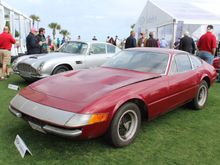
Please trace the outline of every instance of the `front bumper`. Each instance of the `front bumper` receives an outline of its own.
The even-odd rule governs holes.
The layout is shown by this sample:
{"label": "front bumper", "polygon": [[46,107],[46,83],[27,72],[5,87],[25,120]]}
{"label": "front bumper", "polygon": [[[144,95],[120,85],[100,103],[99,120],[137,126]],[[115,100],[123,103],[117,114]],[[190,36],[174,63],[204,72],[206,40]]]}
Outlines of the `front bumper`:
{"label": "front bumper", "polygon": [[27,114],[22,114],[22,113],[14,109],[13,107],[9,106],[9,111],[14,115],[19,118],[23,118],[24,120],[28,121],[28,122],[33,129],[43,133],[49,133],[61,136],[73,138],[79,137],[82,133],[82,130],[80,129],[69,129],[63,128],[56,126],[48,124],[45,123],[41,121],[37,121],[37,120],[32,118],[32,117],[25,115]]}
{"label": "front bumper", "polygon": [[42,75],[30,72],[19,71],[17,70],[13,70],[15,74],[17,74],[21,76],[22,77],[32,79],[40,79],[50,76],[48,75]]}
{"label": "front bumper", "polygon": [[37,130],[44,133],[50,133],[62,136],[69,137],[77,137],[81,135],[82,133],[81,127],[70,126],[66,126],[67,123],[72,117],[76,113],[65,111],[51,107],[40,104],[27,99],[20,95],[16,95],[12,100],[9,106],[9,111],[14,115],[19,118],[21,118],[27,121],[33,129]]}

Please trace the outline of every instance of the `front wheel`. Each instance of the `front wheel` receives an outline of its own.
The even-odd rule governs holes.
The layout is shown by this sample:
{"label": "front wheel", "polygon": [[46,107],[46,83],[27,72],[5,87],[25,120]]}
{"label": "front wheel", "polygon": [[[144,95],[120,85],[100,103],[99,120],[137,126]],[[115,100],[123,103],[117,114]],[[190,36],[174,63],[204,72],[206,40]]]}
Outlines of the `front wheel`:
{"label": "front wheel", "polygon": [[61,66],[58,66],[53,70],[52,75],[64,72],[69,71],[69,68],[68,67],[64,65],[59,65]]}
{"label": "front wheel", "polygon": [[199,110],[200,110],[204,107],[206,102],[208,98],[208,87],[207,82],[203,80],[200,85],[197,92],[196,96],[192,101],[191,103],[194,109]]}
{"label": "front wheel", "polygon": [[132,143],[136,136],[140,127],[141,121],[141,116],[139,107],[136,104],[132,103],[126,103],[120,108],[119,109],[113,119],[107,134],[108,141],[113,145],[116,147],[122,147]]}

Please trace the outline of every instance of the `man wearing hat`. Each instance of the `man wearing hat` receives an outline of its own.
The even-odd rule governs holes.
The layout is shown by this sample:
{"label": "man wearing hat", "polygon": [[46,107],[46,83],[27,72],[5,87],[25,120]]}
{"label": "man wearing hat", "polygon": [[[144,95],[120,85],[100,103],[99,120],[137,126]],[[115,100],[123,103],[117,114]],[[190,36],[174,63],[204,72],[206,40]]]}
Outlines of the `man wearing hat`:
{"label": "man wearing hat", "polygon": [[31,27],[31,32],[29,34],[26,38],[26,42],[27,52],[28,56],[30,54],[40,54],[41,50],[41,48],[42,42],[38,40],[37,35],[36,37],[37,33],[37,30],[33,27],[32,29]]}
{"label": "man wearing hat", "polygon": [[213,33],[213,25],[208,25],[207,27],[207,31],[204,35],[203,34],[200,38],[197,44],[197,45],[199,52],[199,57],[207,62],[212,65],[213,63],[214,57],[216,50],[217,45],[216,44],[216,38],[214,34]]}

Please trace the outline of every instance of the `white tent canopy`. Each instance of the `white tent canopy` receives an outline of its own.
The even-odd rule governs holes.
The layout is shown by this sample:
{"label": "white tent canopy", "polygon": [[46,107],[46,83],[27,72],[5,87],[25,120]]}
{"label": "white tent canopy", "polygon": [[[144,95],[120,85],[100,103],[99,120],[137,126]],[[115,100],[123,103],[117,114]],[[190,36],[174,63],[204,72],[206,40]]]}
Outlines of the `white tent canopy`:
{"label": "white tent canopy", "polygon": [[214,25],[215,33],[218,39],[220,36],[220,14],[219,10],[220,2],[219,0],[212,0],[211,2],[208,0],[192,0],[188,1],[184,0],[148,0],[146,5],[143,10],[137,22],[135,27],[135,31],[139,33],[144,32],[148,33],[151,31],[153,31],[158,39],[165,38],[172,44],[176,39],[181,37],[184,31],[188,31],[196,41],[203,33],[204,33],[208,24]]}
{"label": "white tent canopy", "polygon": [[30,29],[32,21],[30,18],[14,8],[13,8],[5,3],[1,0],[0,1],[0,33],[2,32],[3,28],[6,24],[7,20],[9,23],[11,32],[14,37],[16,37],[15,33],[17,32],[17,36],[19,34],[16,39],[19,43],[20,45],[19,47],[13,46],[12,49],[12,55],[16,55],[19,53],[25,53],[26,49],[25,39],[28,34],[30,31]]}

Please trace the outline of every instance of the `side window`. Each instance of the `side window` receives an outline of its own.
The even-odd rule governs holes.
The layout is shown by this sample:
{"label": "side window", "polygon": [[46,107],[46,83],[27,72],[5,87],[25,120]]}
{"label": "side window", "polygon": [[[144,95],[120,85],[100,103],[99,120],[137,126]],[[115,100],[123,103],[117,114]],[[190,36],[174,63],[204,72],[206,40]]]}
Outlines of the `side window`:
{"label": "side window", "polygon": [[189,58],[187,54],[179,54],[175,56],[175,59],[178,73],[179,72],[185,72],[191,70],[192,70],[192,66]]}
{"label": "side window", "polygon": [[191,60],[193,65],[194,70],[195,69],[201,66],[202,64],[201,59],[196,56],[192,55],[190,55]]}
{"label": "side window", "polygon": [[115,53],[115,51],[116,47],[112,45],[107,45],[107,53]]}
{"label": "side window", "polygon": [[170,70],[170,75],[176,74],[178,71],[177,72],[177,67],[175,59],[172,61],[172,62]]}
{"label": "side window", "polygon": [[104,45],[106,44],[96,43],[91,45],[91,51],[90,49],[91,54],[106,54],[106,45]]}

